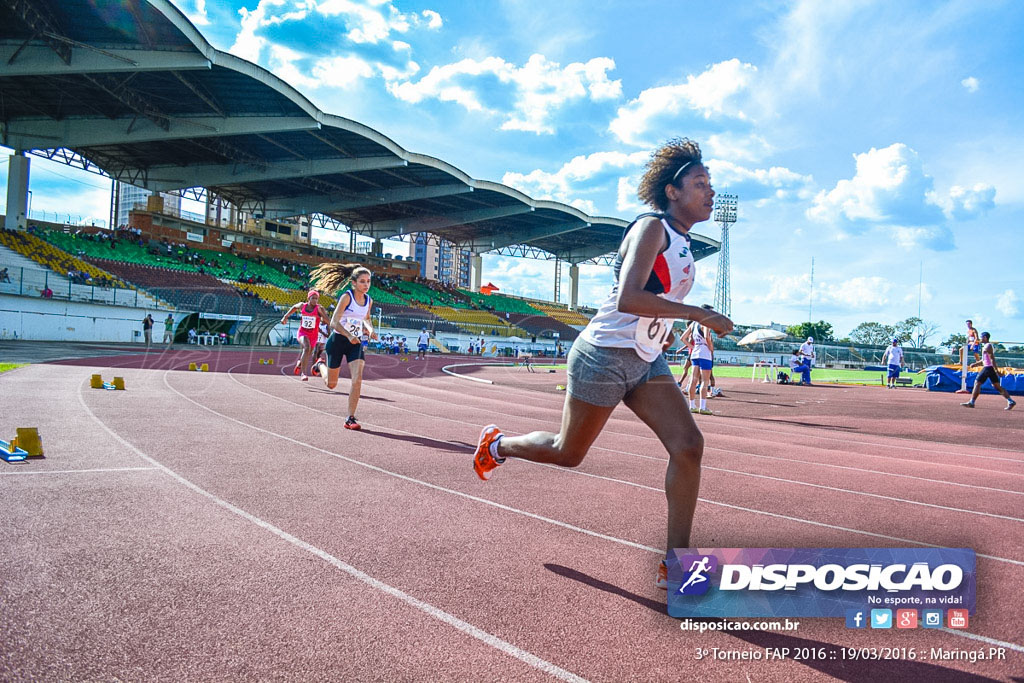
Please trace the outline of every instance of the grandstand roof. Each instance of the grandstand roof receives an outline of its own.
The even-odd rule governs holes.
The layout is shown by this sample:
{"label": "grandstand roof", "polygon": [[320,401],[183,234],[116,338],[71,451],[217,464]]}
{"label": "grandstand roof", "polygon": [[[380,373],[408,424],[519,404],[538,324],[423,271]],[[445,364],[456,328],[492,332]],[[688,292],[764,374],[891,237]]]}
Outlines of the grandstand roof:
{"label": "grandstand roof", "polygon": [[[90,162],[114,179],[161,192],[202,186],[257,215],[274,218],[320,213],[372,238],[391,238],[427,231],[479,253],[512,248],[538,250],[573,263],[596,259],[617,249],[626,220],[590,216],[568,204],[534,199],[503,184],[473,179],[443,160],[406,151],[381,133],[359,123],[320,111],[298,91],[265,69],[213,47],[169,0],[126,0],[115,4],[86,0],[8,0],[0,10],[0,143],[16,149]],[[698,259],[718,251],[718,241],[693,233],[693,252]]]}

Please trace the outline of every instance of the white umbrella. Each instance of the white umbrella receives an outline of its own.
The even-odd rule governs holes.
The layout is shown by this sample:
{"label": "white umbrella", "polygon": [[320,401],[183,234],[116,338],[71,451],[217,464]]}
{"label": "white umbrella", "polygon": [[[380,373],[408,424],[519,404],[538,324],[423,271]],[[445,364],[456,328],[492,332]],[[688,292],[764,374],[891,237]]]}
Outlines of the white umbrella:
{"label": "white umbrella", "polygon": [[744,336],[736,345],[744,346],[771,341],[785,339],[788,335],[784,332],[772,329],[757,329]]}

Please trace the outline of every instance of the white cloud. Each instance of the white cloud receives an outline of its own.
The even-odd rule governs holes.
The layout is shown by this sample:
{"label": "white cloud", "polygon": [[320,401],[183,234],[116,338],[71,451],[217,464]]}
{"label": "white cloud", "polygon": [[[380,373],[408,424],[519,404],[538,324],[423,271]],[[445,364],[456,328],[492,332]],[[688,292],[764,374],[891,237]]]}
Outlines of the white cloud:
{"label": "white cloud", "polygon": [[[408,57],[412,46],[407,42],[391,38],[395,34],[404,34],[419,28],[433,30],[443,25],[440,15],[428,9],[417,15],[401,13],[389,0],[375,0],[369,3],[361,3],[350,0],[325,0],[318,4],[311,0],[261,0],[255,9],[240,8],[241,27],[229,51],[242,58],[263,65],[292,84],[302,88],[338,87],[345,88],[379,73],[388,81],[411,78],[419,71],[419,66]],[[307,52],[269,40],[264,34],[267,28],[293,23],[296,30],[305,30],[301,23],[314,16],[340,22],[345,29],[326,51],[314,48]],[[369,54],[379,54],[379,59],[369,58]],[[375,47],[375,52],[368,51],[366,47]]]}
{"label": "white cloud", "polygon": [[1019,304],[1020,300],[1013,289],[1008,289],[998,296],[996,303],[996,309],[1003,315],[1011,318],[1016,316],[1020,311]]}
{"label": "white cloud", "polygon": [[[814,307],[835,308],[842,310],[869,310],[888,305],[890,301],[890,293],[894,287],[893,283],[882,277],[857,277],[838,282],[818,279],[814,284],[813,299]],[[806,306],[810,300],[811,292],[811,282],[809,274],[783,276],[767,275],[767,291],[763,294],[751,296],[734,296],[735,300],[763,305]]]}
{"label": "white cloud", "polygon": [[427,22],[427,28],[432,29],[438,29],[442,27],[443,23],[441,15],[432,10],[425,10],[421,12],[421,14]]}
{"label": "white cloud", "polygon": [[192,23],[197,26],[205,26],[210,24],[206,10],[206,0],[194,0],[191,10],[184,6],[185,3],[178,1],[174,3],[179,5],[181,10]]}
{"label": "white cloud", "polygon": [[685,83],[655,87],[642,91],[637,98],[619,108],[616,117],[609,126],[609,130],[621,140],[629,144],[647,146],[655,143],[660,137],[666,137],[668,128],[677,129],[679,117],[687,111],[697,112],[706,119],[722,116],[739,119],[746,119],[744,112],[732,103],[736,95],[747,89],[757,69],[734,58],[713,65],[697,76],[689,75]]}
{"label": "white cloud", "polygon": [[962,220],[972,219],[983,215],[995,207],[995,197],[996,191],[993,186],[985,183],[979,183],[970,188],[955,186],[951,187],[949,193],[950,206],[948,212],[951,217]]}
{"label": "white cloud", "polygon": [[702,152],[706,155],[728,159],[738,162],[758,162],[767,157],[774,151],[772,147],[762,136],[754,134],[741,135],[729,132],[710,134],[702,145]]}
{"label": "white cloud", "polygon": [[980,86],[978,79],[974,77],[969,77],[962,80],[961,84],[968,92],[973,93],[977,92]]}
{"label": "white cloud", "polygon": [[[589,155],[575,157],[552,174],[538,169],[526,174],[510,172],[503,175],[502,182],[525,192],[538,199],[553,199],[559,201],[568,201],[579,193],[608,180],[610,174],[617,174],[626,169],[637,169],[645,163],[648,157],[647,152],[636,152],[629,154],[618,152],[600,152]],[[589,187],[579,187],[582,183]]]}
{"label": "white cloud", "polygon": [[[765,169],[750,169],[725,160],[716,158],[708,160],[707,164],[711,172],[712,181],[717,188],[727,188],[733,192],[739,192],[747,199],[761,199],[767,194],[781,200],[798,199],[811,199],[813,180],[811,175],[802,175],[783,167],[773,167]],[[750,188],[751,185],[762,186],[759,188]],[[740,185],[750,189],[740,189]]]}
{"label": "white cloud", "polygon": [[483,100],[489,95],[498,95],[482,85],[476,87],[474,82],[483,79],[495,79],[510,90],[513,104],[500,128],[506,130],[517,130],[536,133],[554,133],[553,113],[569,102],[588,99],[596,102],[621,96],[621,82],[608,79],[608,72],[616,67],[612,59],[600,57],[584,63],[576,62],[563,67],[539,54],[535,54],[521,67],[494,56],[479,59],[467,58],[454,63],[435,67],[417,82],[389,82],[387,88],[394,96],[407,102],[416,103],[426,99],[455,102],[467,109],[497,115],[504,114],[499,102],[487,107]]}
{"label": "white cloud", "polygon": [[931,289],[927,283],[921,283],[920,288],[916,285],[909,289],[903,299],[903,302],[909,304],[915,304],[918,302],[920,293],[920,300],[922,304],[930,303],[934,298]]}
{"label": "white cloud", "polygon": [[901,143],[894,143],[888,147],[854,155],[856,172],[853,178],[840,180],[832,190],[822,190],[815,196],[812,207],[806,211],[806,216],[813,221],[831,225],[837,229],[840,237],[861,233],[876,226],[889,230],[899,245],[907,248],[926,247],[935,250],[953,249],[953,234],[943,223],[944,217],[934,190],[932,178],[925,174],[917,152]]}

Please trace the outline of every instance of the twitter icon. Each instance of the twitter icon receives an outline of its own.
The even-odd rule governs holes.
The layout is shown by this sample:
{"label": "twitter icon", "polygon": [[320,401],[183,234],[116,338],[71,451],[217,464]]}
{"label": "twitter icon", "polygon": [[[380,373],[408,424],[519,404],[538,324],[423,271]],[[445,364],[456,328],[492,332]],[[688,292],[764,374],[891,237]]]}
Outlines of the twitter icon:
{"label": "twitter icon", "polygon": [[889,609],[871,609],[871,627],[875,629],[892,629],[892,611]]}

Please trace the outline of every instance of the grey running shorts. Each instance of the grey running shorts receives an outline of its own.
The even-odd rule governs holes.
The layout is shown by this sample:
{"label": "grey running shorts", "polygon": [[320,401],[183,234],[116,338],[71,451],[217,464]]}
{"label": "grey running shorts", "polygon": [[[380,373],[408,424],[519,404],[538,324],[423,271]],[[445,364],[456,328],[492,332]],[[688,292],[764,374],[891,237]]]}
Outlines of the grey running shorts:
{"label": "grey running shorts", "polygon": [[652,362],[642,360],[632,348],[597,347],[577,337],[567,357],[568,374],[567,391],[574,398],[590,404],[607,407],[615,406],[636,388],[655,377],[663,375],[671,376],[671,371],[663,354]]}

